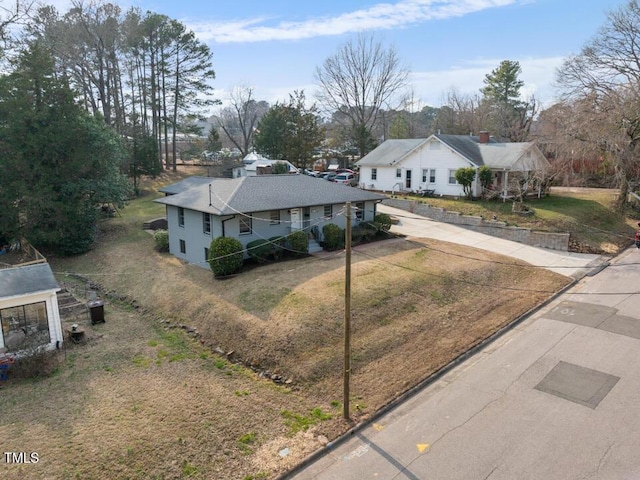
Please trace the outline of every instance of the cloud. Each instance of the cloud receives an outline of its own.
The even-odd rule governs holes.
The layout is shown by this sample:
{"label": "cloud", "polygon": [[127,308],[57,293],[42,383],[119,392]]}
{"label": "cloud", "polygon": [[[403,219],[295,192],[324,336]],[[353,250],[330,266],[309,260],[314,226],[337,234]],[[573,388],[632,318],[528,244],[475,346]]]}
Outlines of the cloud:
{"label": "cloud", "polygon": [[[433,106],[441,106],[448,91],[453,87],[459,94],[470,95],[480,94],[480,90],[484,85],[483,81],[486,75],[499,65],[503,58],[483,59],[470,60],[461,66],[454,66],[445,70],[411,72],[409,81],[413,87],[417,97],[422,99],[427,104]],[[524,83],[521,93],[524,98],[534,95],[544,106],[548,106],[555,99],[554,82],[556,69],[561,65],[564,57],[545,57],[543,58],[528,58],[512,59],[518,61],[522,69],[520,78]]]}
{"label": "cloud", "polygon": [[366,30],[381,30],[407,27],[431,20],[458,17],[490,8],[496,8],[514,4],[518,0],[402,0],[395,3],[378,3],[368,8],[340,14],[336,16],[316,18],[298,22],[284,21],[271,25],[275,19],[262,17],[236,20],[231,22],[210,22],[190,23],[190,26],[201,40],[219,43],[237,43],[260,42],[278,40],[296,40],[324,36],[331,36]]}

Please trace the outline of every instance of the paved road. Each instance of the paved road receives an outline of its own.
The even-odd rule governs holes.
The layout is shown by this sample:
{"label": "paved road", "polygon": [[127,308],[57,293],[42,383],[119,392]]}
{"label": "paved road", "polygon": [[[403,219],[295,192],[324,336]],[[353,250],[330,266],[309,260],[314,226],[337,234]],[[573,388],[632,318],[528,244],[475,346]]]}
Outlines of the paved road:
{"label": "paved road", "polygon": [[399,225],[393,225],[391,231],[403,234],[409,237],[431,238],[474,247],[498,253],[520,259],[537,266],[544,266],[551,270],[569,277],[580,278],[595,266],[605,263],[607,259],[598,255],[556,251],[542,248],[538,248],[472,231],[454,225],[433,221],[407,211],[379,204],[377,208],[378,212],[385,213],[395,216],[399,219]]}
{"label": "paved road", "polygon": [[530,480],[640,479],[640,252],[634,246],[613,260],[610,266],[593,276],[584,277],[570,290],[408,400],[363,429],[293,477],[297,480],[401,479],[462,480]]}

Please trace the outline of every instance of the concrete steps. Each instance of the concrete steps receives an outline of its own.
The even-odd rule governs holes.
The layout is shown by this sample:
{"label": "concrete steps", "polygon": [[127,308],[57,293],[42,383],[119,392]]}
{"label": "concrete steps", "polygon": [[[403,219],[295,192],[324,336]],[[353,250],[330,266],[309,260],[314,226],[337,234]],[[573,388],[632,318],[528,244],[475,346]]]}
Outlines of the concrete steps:
{"label": "concrete steps", "polygon": [[69,321],[76,322],[79,320],[83,320],[88,319],[89,313],[88,306],[84,303],[82,303],[75,298],[72,293],[63,288],[60,292],[57,293],[57,299],[61,321]]}
{"label": "concrete steps", "polygon": [[317,253],[323,250],[322,246],[314,239],[310,238],[308,242],[308,253],[310,254]]}

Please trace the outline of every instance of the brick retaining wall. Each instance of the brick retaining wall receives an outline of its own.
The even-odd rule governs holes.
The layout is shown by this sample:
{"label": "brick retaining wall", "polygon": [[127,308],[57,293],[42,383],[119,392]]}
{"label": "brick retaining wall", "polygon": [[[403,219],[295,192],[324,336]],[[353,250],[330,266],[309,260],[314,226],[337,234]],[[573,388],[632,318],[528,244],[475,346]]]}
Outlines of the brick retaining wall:
{"label": "brick retaining wall", "polygon": [[448,211],[438,207],[433,207],[421,202],[399,199],[385,199],[382,203],[391,207],[402,209],[440,222],[454,224],[464,228],[500,238],[517,242],[536,247],[564,251],[568,251],[569,243],[569,233],[552,233],[536,231],[526,228],[507,226],[505,222],[486,220],[481,217],[462,215],[458,212]]}

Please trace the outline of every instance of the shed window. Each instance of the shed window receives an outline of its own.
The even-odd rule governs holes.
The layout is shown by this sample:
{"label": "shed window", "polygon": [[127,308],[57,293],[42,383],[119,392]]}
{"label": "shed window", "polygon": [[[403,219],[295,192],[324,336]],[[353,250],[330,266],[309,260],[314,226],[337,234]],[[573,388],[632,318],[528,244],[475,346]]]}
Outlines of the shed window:
{"label": "shed window", "polygon": [[450,169],[449,172],[449,184],[453,185],[458,184],[457,179],[456,181],[455,175],[457,170],[453,169]]}
{"label": "shed window", "polygon": [[397,170],[396,168],[396,178],[402,178],[402,171],[399,167]]}
{"label": "shed window", "polygon": [[180,239],[179,242],[180,253],[185,254],[186,254],[186,244],[185,240]]}
{"label": "shed window", "polygon": [[333,214],[333,205],[324,205],[324,212],[323,214],[325,219],[329,219],[332,218]]}
{"label": "shed window", "polygon": [[208,213],[203,213],[203,233],[206,234],[211,234],[211,215]]}
{"label": "shed window", "polygon": [[371,180],[377,180],[377,168],[372,168],[371,173]]}
{"label": "shed window", "polygon": [[7,308],[0,310],[0,321],[2,328],[2,335],[5,347],[9,351],[16,351],[26,349],[30,347],[39,346],[50,342],[48,319],[45,301],[30,304]]}
{"label": "shed window", "polygon": [[270,211],[270,224],[272,225],[276,225],[280,223],[280,210]]}
{"label": "shed window", "polygon": [[429,169],[429,183],[435,183],[436,181],[436,170],[434,169]]}
{"label": "shed window", "polygon": [[361,221],[364,219],[364,210],[365,206],[364,202],[358,202],[355,204],[356,208],[356,218]]}

